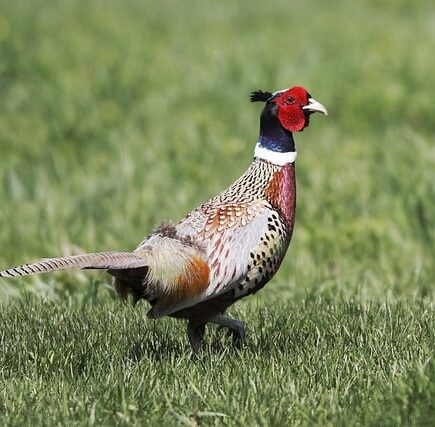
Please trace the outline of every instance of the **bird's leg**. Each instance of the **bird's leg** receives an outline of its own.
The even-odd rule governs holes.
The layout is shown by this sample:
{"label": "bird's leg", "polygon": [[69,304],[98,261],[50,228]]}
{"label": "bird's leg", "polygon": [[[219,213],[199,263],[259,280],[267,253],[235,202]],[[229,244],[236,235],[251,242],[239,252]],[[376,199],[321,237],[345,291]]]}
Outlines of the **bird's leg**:
{"label": "bird's leg", "polygon": [[187,333],[188,337],[193,353],[196,354],[200,348],[203,341],[205,330],[205,323],[199,324],[189,321],[188,324],[187,329]]}
{"label": "bird's leg", "polygon": [[208,320],[211,322],[227,328],[231,331],[233,338],[233,344],[238,345],[245,339],[246,329],[244,324],[241,320],[233,319],[229,318],[222,315],[217,315]]}

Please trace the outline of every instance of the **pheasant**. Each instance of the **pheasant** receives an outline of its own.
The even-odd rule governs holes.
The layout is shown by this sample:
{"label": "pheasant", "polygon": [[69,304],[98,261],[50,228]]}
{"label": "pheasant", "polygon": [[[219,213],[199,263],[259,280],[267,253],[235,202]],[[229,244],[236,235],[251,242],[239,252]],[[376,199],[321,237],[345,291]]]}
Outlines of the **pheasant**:
{"label": "pheasant", "polygon": [[34,263],[22,265],[0,272],[0,277],[7,278],[67,269],[106,269],[114,278],[114,285],[120,297],[125,300],[131,294],[134,303],[143,298],[150,303],[149,317],[155,319],[166,315],[187,320],[187,334],[193,352],[197,352],[203,341],[206,323],[210,322],[227,328],[232,335],[235,343],[240,343],[245,335],[244,322],[224,316],[226,309],[240,299],[258,291],[272,278],[279,268],[290,242],[295,220],[296,196],[295,164],[296,154],[293,132],[300,132],[309,125],[310,115],[316,111],[327,115],[327,110],[301,86],[274,92],[255,91],[251,93],[250,101],[266,103],[261,113],[259,138],[255,148],[254,159],[244,174],[224,191],[198,207],[177,224],[165,223],[159,226],[141,242],[137,248],[130,252],[105,252],[44,259]]}

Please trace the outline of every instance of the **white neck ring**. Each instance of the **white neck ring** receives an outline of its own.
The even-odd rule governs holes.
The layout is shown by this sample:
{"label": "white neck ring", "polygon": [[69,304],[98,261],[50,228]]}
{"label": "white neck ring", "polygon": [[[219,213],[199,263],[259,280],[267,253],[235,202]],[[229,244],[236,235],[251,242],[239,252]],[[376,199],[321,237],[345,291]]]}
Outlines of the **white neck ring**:
{"label": "white neck ring", "polygon": [[273,164],[280,166],[287,164],[294,163],[296,159],[297,155],[297,151],[291,152],[279,152],[271,150],[261,146],[259,143],[257,143],[254,154],[254,158],[265,160]]}

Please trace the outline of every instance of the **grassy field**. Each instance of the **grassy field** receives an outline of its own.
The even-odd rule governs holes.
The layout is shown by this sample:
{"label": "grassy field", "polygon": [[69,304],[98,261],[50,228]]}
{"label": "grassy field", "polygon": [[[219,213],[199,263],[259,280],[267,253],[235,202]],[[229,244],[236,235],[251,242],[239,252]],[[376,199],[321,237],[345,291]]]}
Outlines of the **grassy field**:
{"label": "grassy field", "polygon": [[105,274],[85,272],[62,273],[0,283],[0,425],[429,425],[435,420],[435,117],[434,113],[435,61],[435,2],[427,0],[333,1],[198,1],[52,1],[15,2],[0,0],[0,269],[36,258],[89,251],[133,248],[161,220],[177,220],[202,201],[226,187],[243,172],[251,160],[257,136],[260,106],[247,102],[252,89],[274,90],[298,84],[303,85],[330,110],[329,117],[313,116],[310,128],[298,135],[298,210],[292,246],[278,274],[263,291],[232,308],[229,313],[247,322],[249,336],[242,350],[234,350],[222,331],[209,327],[206,350],[194,361],[186,342],[184,324],[171,319],[155,322],[145,319],[145,303],[133,308],[117,301]]}

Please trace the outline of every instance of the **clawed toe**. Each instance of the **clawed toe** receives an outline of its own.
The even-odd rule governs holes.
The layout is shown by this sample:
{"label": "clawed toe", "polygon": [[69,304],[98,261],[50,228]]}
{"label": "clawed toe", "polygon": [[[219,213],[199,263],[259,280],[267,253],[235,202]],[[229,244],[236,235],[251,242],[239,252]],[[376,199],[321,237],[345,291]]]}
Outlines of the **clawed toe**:
{"label": "clawed toe", "polygon": [[242,321],[235,319],[231,319],[226,317],[222,315],[218,315],[209,320],[211,322],[217,324],[224,328],[228,329],[227,335],[232,337],[233,344],[238,347],[243,343],[246,333],[246,329],[244,324]]}

